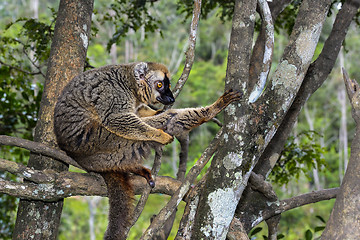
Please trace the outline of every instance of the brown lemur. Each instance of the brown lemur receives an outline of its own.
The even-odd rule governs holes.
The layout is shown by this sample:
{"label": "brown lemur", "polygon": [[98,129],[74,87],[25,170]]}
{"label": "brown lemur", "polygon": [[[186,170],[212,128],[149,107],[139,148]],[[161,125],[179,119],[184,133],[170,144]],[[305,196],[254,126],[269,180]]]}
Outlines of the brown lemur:
{"label": "brown lemur", "polygon": [[172,109],[164,111],[156,111],[147,106],[159,103],[166,105],[174,102],[174,98],[170,88],[169,73],[166,67],[162,64],[147,62],[140,62],[120,65],[112,65],[90,70],[78,75],[68,83],[62,92],[55,107],[54,118],[54,130],[60,148],[73,158],[87,171],[100,173],[105,181],[108,189],[109,207],[109,222],[104,239],[125,239],[125,229],[129,227],[132,216],[134,193],[129,181],[130,174],[135,174],[144,177],[152,188],[155,184],[149,169],[141,165],[142,159],[148,157],[151,149],[170,143],[173,137],[189,131],[214,117],[229,104],[241,98],[241,93],[237,91],[226,91],[216,102],[209,106],[200,108]]}

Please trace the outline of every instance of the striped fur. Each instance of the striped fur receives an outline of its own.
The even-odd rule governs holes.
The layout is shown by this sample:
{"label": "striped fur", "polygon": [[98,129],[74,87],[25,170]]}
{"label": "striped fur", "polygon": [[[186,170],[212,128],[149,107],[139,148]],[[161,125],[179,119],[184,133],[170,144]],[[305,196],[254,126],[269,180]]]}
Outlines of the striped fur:
{"label": "striped fur", "polygon": [[[125,233],[131,219],[131,209],[133,192],[129,182],[129,174],[135,174],[145,177],[150,185],[154,185],[150,171],[141,164],[143,158],[147,158],[152,148],[159,147],[172,141],[173,137],[188,131],[213,118],[231,102],[240,99],[240,92],[228,91],[212,105],[202,108],[177,109],[158,112],[150,109],[147,105],[152,104],[162,97],[162,92],[154,90],[154,83],[160,80],[164,80],[165,87],[169,89],[169,73],[165,66],[157,63],[133,63],[124,65],[113,65],[91,70],[77,76],[65,87],[55,107],[54,122],[54,128],[59,146],[78,162],[85,170],[101,173],[108,187],[108,193],[110,206],[109,225],[105,235],[105,239],[125,239]],[[172,96],[171,92],[167,97]]]}

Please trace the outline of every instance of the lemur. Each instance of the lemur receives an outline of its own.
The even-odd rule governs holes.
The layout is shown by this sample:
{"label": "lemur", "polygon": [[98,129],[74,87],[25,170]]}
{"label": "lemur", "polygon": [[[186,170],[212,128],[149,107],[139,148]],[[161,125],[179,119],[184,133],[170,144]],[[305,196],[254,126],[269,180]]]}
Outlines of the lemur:
{"label": "lemur", "polygon": [[143,176],[151,187],[155,186],[150,170],[142,165],[142,159],[148,157],[152,148],[158,147],[170,143],[175,136],[188,132],[192,129],[211,119],[232,102],[240,99],[242,94],[238,91],[227,91],[210,106],[197,108],[173,109],[162,111],[156,111],[149,107],[158,103],[166,105],[174,103],[175,99],[170,89],[170,77],[168,69],[163,64],[148,62],[140,62],[127,64],[112,65],[90,70],[75,77],[66,85],[59,98],[54,110],[54,129],[59,147],[75,160],[85,169],[90,172],[98,172],[104,179],[108,188],[109,208],[109,222],[104,239],[125,239],[125,230],[129,227],[133,209],[133,200],[134,193],[129,181],[130,174]]}

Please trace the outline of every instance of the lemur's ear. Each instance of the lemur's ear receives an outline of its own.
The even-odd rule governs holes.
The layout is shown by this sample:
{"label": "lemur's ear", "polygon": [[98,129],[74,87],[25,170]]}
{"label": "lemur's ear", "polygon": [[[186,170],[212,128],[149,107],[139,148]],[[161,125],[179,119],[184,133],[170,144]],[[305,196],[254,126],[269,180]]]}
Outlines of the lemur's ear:
{"label": "lemur's ear", "polygon": [[140,62],[136,64],[134,68],[134,74],[135,78],[138,83],[142,80],[145,80],[145,77],[148,71],[148,64],[144,62]]}

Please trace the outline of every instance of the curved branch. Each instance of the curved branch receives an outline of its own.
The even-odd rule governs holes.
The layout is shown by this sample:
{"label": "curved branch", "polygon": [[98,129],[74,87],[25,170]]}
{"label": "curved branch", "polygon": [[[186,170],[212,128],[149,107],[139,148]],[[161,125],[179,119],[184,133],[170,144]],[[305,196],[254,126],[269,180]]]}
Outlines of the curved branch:
{"label": "curved branch", "polygon": [[253,226],[257,225],[259,223],[264,220],[266,220],[274,216],[282,213],[289,210],[309,204],[316,203],[321,201],[328,200],[335,198],[339,192],[340,188],[333,188],[329,189],[325,189],[304,194],[280,201],[281,202],[274,202],[269,204],[269,208],[264,210],[261,217],[254,221]]}
{"label": "curved branch", "polygon": [[[258,211],[257,215],[252,215],[251,219],[246,219],[246,224],[251,226],[251,228],[246,228],[245,226],[246,231],[250,231],[250,229],[254,227],[263,221],[271,218],[289,210],[303,206],[309,204],[316,203],[321,201],[328,200],[335,198],[339,192],[341,188],[333,188],[329,189],[325,189],[304,194],[287,199],[279,201],[268,201],[264,207]],[[243,223],[247,216],[240,213],[236,217]]]}
{"label": "curved branch", "polygon": [[14,146],[26,149],[34,153],[40,154],[45,156],[50,157],[70,165],[72,165],[78,168],[83,169],[77,162],[70,157],[64,152],[58,149],[53,148],[46,145],[42,143],[32,141],[15,137],[3,135],[0,135],[0,145],[3,145]]}
{"label": "curved branch", "polygon": [[172,213],[186,194],[188,191],[191,185],[195,180],[200,173],[203,168],[208,162],[214,153],[221,142],[222,137],[222,131],[220,130],[216,136],[209,145],[196,163],[190,170],[185,179],[179,188],[175,192],[170,200],[167,204],[159,213],[154,219],[153,221],[146,231],[142,235],[141,239],[152,239],[153,236],[163,225],[171,215]]}
{"label": "curved branch", "polygon": [[13,69],[19,72],[21,72],[28,75],[41,75],[45,77],[43,73],[40,70],[36,72],[30,72],[20,68],[6,63],[0,60],[0,64],[1,64],[10,68],[11,69]]}
{"label": "curved branch", "polygon": [[265,42],[264,40],[263,60],[261,61],[262,65],[261,67],[261,71],[258,75],[258,80],[251,93],[249,97],[249,103],[253,103],[259,98],[265,87],[267,79],[271,66],[273,53],[274,41],[274,28],[271,13],[268,5],[266,0],[258,0],[258,4],[260,9],[260,11],[262,18],[262,34],[264,34]]}
{"label": "curved branch", "polygon": [[185,65],[182,73],[176,85],[173,90],[173,94],[175,98],[177,97],[185,84],[188,78],[194,61],[195,55],[195,48],[197,35],[198,23],[200,18],[201,8],[201,0],[195,0],[194,3],[194,7],[192,20],[191,24],[189,37],[188,44],[188,48],[186,52],[186,56]]}
{"label": "curved branch", "polygon": [[262,175],[257,174],[253,172],[252,172],[249,178],[249,182],[252,189],[260,192],[269,200],[276,201],[278,198],[271,184],[272,183],[267,182]]}
{"label": "curved branch", "polygon": [[[35,176],[38,172],[42,172],[41,175],[46,175],[50,181],[39,184],[32,182],[19,183],[5,180],[0,177],[0,193],[3,193],[24,199],[47,201],[57,201],[60,199],[72,196],[107,196],[107,190],[106,185],[103,179],[100,175],[92,173],[85,173],[69,172],[65,171],[60,173],[41,171],[36,171],[30,169],[24,166],[28,171],[35,171],[29,176],[25,173],[24,178],[30,180],[40,178]],[[156,187],[152,189],[151,193],[159,193],[169,195],[173,195],[176,190],[182,183],[172,178],[159,176],[156,180]],[[141,194],[147,185],[146,180],[138,176],[132,176],[131,183],[134,188],[135,194]],[[0,164],[2,163],[2,159],[0,159]]]}
{"label": "curved branch", "polygon": [[36,183],[48,183],[54,181],[55,179],[56,172],[52,170],[43,170],[45,171],[35,170],[27,167],[19,163],[14,162],[3,159],[0,158],[0,172],[2,172],[6,171]]}

